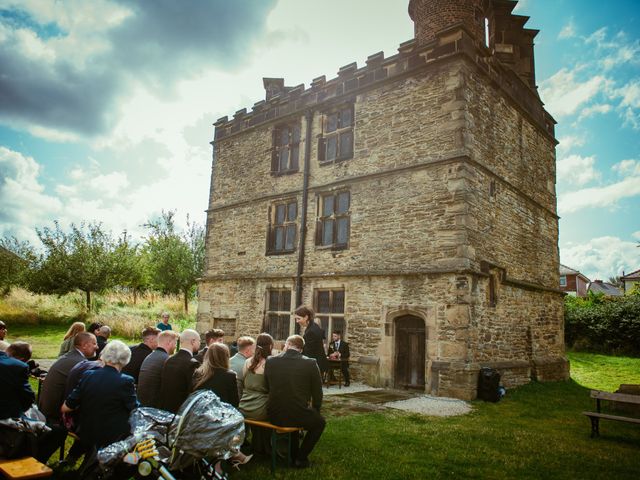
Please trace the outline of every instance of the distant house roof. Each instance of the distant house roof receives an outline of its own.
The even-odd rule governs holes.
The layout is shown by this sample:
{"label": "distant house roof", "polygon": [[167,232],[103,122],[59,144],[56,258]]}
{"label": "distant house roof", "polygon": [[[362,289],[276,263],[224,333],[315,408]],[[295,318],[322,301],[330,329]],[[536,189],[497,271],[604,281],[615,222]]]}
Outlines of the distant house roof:
{"label": "distant house roof", "polygon": [[621,280],[640,280],[640,269],[635,271],[621,277]]}
{"label": "distant house roof", "polygon": [[576,275],[582,277],[587,283],[591,281],[587,278],[587,277],[577,270],[575,270],[562,264],[560,264],[559,271],[560,275]]}
{"label": "distant house roof", "polygon": [[595,293],[602,293],[607,296],[622,296],[623,292],[618,288],[612,284],[601,280],[595,280],[589,284],[588,291]]}

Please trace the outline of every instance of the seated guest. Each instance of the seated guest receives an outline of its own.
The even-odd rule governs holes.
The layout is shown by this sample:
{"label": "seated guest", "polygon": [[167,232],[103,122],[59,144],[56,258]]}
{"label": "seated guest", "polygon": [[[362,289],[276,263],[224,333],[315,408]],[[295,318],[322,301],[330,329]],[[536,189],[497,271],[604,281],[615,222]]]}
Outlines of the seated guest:
{"label": "seated guest", "polygon": [[136,384],[138,383],[138,377],[143,360],[156,349],[158,345],[158,335],[161,331],[157,328],[153,327],[146,327],[142,332],[142,342],[135,346],[130,347],[131,353],[131,359],[128,365],[123,368],[122,372],[133,377]]}
{"label": "seated guest", "polygon": [[[77,387],[83,374],[87,371],[103,367],[102,360],[91,360],[85,359],[75,365],[68,374],[64,397],[65,398]],[[86,453],[86,449],[82,442],[75,439],[65,458],[63,463],[72,467],[82,455]],[[78,433],[79,411],[62,414],[62,420],[66,429],[71,432]]]}
{"label": "seated guest", "polygon": [[172,326],[168,323],[169,317],[169,313],[165,311],[161,315],[161,321],[157,324],[157,328],[162,331],[171,330],[172,330]]}
{"label": "seated guest", "polygon": [[[262,421],[268,421],[267,407],[268,395],[268,389],[264,374],[264,369],[267,358],[271,356],[274,343],[273,338],[268,333],[261,333],[257,338],[253,357],[247,360],[243,368],[244,388],[240,402],[239,409],[245,418]],[[270,432],[263,428],[251,426],[252,436],[252,446],[255,453],[270,454]]]}
{"label": "seated guest", "polygon": [[160,385],[160,404],[159,408],[176,413],[191,392],[193,373],[199,364],[192,358],[198,351],[200,344],[200,336],[197,331],[190,329],[186,329],[180,335],[180,350],[173,356],[167,359],[162,369]]}
{"label": "seated guest", "polygon": [[[103,323],[99,322],[92,322],[87,329],[87,333],[88,332],[92,334],[97,338],[99,331],[99,330],[103,325]],[[96,349],[96,353],[88,360],[97,360],[98,358],[98,353]]]}
{"label": "seated guest", "polygon": [[167,330],[158,334],[158,347],[149,355],[144,360],[141,365],[138,379],[137,392],[141,405],[149,407],[159,408],[160,402],[160,389],[162,369],[166,360],[174,353],[179,335],[175,331]]}
{"label": "seated guest", "polygon": [[305,468],[309,466],[308,456],[320,438],[325,426],[325,421],[320,412],[323,394],[322,389],[322,381],[316,360],[303,356],[304,338],[298,335],[292,335],[286,340],[284,352],[280,355],[271,357],[267,359],[264,373],[269,393],[267,409],[271,422],[277,425],[286,426],[299,426],[304,428],[307,432],[303,441],[298,450],[298,441],[293,442],[295,464],[296,468]]}
{"label": "seated guest", "polygon": [[255,342],[253,338],[246,336],[241,336],[237,341],[238,352],[230,358],[229,364],[231,368],[236,374],[239,398],[243,397],[242,396],[244,372],[244,367],[247,360],[253,356],[255,348]]}
{"label": "seated guest", "polygon": [[195,372],[194,377],[194,390],[205,389],[212,390],[220,399],[220,400],[237,408],[239,404],[236,377],[235,372],[229,369],[229,348],[223,343],[213,343],[209,348],[202,364]]}
{"label": "seated guest", "polygon": [[[328,357],[333,360],[348,360],[350,356],[349,344],[342,340],[342,332],[338,331],[334,331],[332,334],[332,341],[329,346],[328,353]],[[344,380],[344,386],[348,387],[350,384],[350,379],[348,361],[342,361],[340,366]]]}
{"label": "seated guest", "polygon": [[58,355],[60,357],[65,354],[69,352],[73,347],[73,341],[76,335],[81,332],[85,332],[85,324],[82,322],[74,322],[70,327],[66,333],[63,339]]}
{"label": "seated guest", "polygon": [[[31,347],[28,343],[18,341],[10,345],[5,352],[0,352],[0,385],[2,385],[2,395],[0,395],[0,419],[17,418],[24,418],[26,412],[34,403],[35,395],[29,383],[29,366],[24,362],[29,360],[31,356]],[[13,452],[16,457],[33,455],[39,461],[45,463],[51,455],[60,446],[67,432],[62,428],[53,426],[51,431],[37,435],[35,452],[31,450],[29,442],[24,442],[25,449]],[[0,432],[0,445],[5,438],[4,432]]]}
{"label": "seated guest", "polygon": [[38,404],[40,411],[46,416],[48,424],[61,424],[61,419],[60,408],[65,399],[64,395],[68,376],[72,368],[78,363],[88,358],[92,358],[97,350],[97,343],[96,338],[93,334],[86,332],[80,332],[75,336],[73,344],[74,348],[70,351],[59,358],[53,363],[41,386]]}
{"label": "seated guest", "polygon": [[202,364],[204,358],[207,352],[207,350],[212,343],[224,343],[224,331],[220,329],[209,329],[205,334],[205,340],[206,346],[201,350],[198,353],[195,357],[199,364]]}
{"label": "seated guest", "polygon": [[103,368],[87,371],[83,375],[79,384],[66,399],[61,409],[63,413],[68,413],[80,408],[78,433],[84,446],[89,449],[94,448],[99,449],[128,436],[130,432],[129,419],[130,412],[139,406],[132,377],[121,373],[122,368],[128,363],[131,355],[130,349],[121,341],[115,340],[106,345],[101,355],[101,359],[104,364]]}
{"label": "seated guest", "polygon": [[96,337],[98,346],[97,356],[99,356],[106,345],[111,334],[111,327],[104,325],[98,330]]}

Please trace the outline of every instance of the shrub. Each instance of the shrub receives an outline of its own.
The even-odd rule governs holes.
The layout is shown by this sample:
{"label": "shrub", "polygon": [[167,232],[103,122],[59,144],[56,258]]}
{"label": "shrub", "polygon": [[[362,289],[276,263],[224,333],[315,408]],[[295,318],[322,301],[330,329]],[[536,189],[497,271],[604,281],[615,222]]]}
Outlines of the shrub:
{"label": "shrub", "polygon": [[565,297],[565,339],[568,347],[578,350],[585,350],[604,353],[625,354],[640,356],[640,295],[630,295],[623,297],[607,297],[591,294],[585,298]]}

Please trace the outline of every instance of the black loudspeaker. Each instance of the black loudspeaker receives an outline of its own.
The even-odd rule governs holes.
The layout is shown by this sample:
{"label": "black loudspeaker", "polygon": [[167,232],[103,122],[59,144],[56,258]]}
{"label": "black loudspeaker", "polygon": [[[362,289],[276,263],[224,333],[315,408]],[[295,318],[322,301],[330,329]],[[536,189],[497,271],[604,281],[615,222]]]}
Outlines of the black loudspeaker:
{"label": "black loudspeaker", "polygon": [[500,379],[500,375],[496,369],[484,367],[480,369],[478,383],[478,398],[485,401],[494,402],[498,402],[501,397],[499,389]]}

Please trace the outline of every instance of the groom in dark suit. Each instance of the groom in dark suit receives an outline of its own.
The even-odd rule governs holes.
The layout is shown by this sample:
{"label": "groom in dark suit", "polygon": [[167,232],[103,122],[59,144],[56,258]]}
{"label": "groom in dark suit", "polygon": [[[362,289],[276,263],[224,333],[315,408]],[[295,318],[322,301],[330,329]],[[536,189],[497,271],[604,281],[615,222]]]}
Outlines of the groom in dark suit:
{"label": "groom in dark suit", "polygon": [[350,378],[348,365],[348,361],[350,354],[349,344],[342,340],[342,332],[338,331],[334,331],[332,334],[332,341],[329,346],[328,353],[329,358],[335,360],[341,360],[340,366],[345,383],[344,386],[350,386]]}
{"label": "groom in dark suit", "polygon": [[316,361],[301,355],[305,342],[301,336],[293,335],[288,338],[285,345],[285,351],[280,355],[267,359],[264,373],[269,392],[267,407],[269,418],[272,423],[281,426],[296,426],[303,427],[307,432],[301,446],[298,449],[298,441],[293,442],[293,456],[296,468],[305,468],[309,466],[308,456],[320,438],[325,427],[325,421],[320,412],[323,397],[321,376]]}

